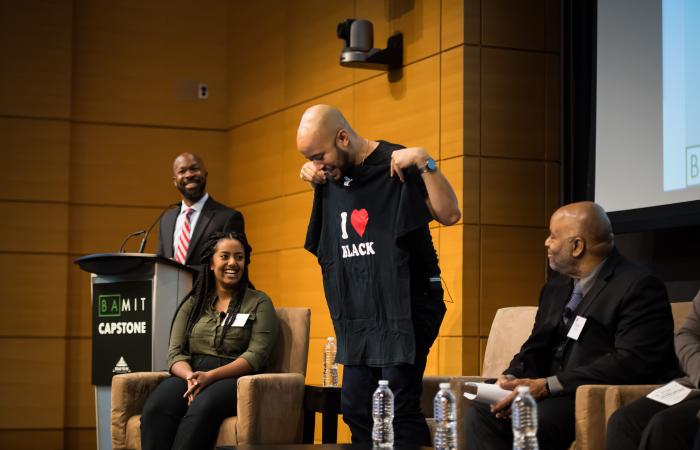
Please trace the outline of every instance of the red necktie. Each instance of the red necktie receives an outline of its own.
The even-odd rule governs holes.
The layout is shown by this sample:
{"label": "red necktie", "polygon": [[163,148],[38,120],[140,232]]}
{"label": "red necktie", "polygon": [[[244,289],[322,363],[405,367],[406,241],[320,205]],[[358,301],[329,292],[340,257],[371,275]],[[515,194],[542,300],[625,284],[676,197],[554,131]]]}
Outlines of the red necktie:
{"label": "red necktie", "polygon": [[190,217],[194,209],[192,208],[187,208],[184,213],[185,217],[184,221],[177,243],[177,248],[175,257],[178,262],[184,264],[186,260],[191,234],[191,228]]}

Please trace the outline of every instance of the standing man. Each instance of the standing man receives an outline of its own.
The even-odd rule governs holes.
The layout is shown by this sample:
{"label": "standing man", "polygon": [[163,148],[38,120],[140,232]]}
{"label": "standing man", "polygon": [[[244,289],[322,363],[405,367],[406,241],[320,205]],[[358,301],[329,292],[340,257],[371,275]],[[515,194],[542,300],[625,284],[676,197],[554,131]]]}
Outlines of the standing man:
{"label": "standing man", "polygon": [[[673,318],[664,283],[641,267],[625,259],[615,248],[611,224],[603,208],[593,202],[581,202],[562,206],[551,216],[549,236],[545,242],[550,267],[555,271],[541,291],[539,305],[532,333],[497,382],[503,389],[514,390],[517,385],[529,385],[531,395],[538,401],[538,440],[541,449],[568,449],[575,436],[574,418],[575,390],[582,384],[638,384],[655,383],[667,380],[678,372],[678,364],[673,352]],[[490,408],[474,402],[465,413],[467,449],[494,450],[512,448],[513,436],[511,429],[510,406],[516,391]]]}
{"label": "standing man", "polygon": [[395,395],[394,433],[396,445],[430,445],[429,431],[420,407],[422,380],[428,352],[438,333],[445,312],[438,260],[427,225],[433,218],[445,225],[455,224],[460,218],[457,199],[449,183],[426,151],[418,147],[407,148],[384,141],[372,141],[358,135],[350,126],[340,111],[327,105],[317,105],[306,110],[301,119],[297,136],[297,148],[309,160],[301,169],[300,178],[315,185],[315,194],[305,247],[316,255],[322,270],[325,293],[338,342],[337,361],[344,365],[341,405],[344,420],[351,429],[353,442],[372,442],[371,398],[379,379],[386,379]]}
{"label": "standing man", "polygon": [[183,264],[195,266],[200,265],[200,253],[207,236],[216,231],[225,232],[234,231],[244,233],[244,220],[241,213],[222,204],[217,202],[206,193],[207,172],[203,161],[196,155],[186,152],[178,156],[173,163],[173,183],[180,193],[182,197],[181,205],[166,212],[161,218],[159,228],[158,255],[168,258],[172,258]]}

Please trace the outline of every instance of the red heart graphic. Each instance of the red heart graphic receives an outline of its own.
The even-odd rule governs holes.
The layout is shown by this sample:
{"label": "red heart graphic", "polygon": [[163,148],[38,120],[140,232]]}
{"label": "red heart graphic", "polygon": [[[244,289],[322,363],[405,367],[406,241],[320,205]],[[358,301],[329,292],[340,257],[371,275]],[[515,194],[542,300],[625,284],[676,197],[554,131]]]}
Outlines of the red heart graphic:
{"label": "red heart graphic", "polygon": [[362,237],[364,233],[369,219],[367,210],[363,208],[359,210],[353,210],[351,214],[351,224],[360,237]]}

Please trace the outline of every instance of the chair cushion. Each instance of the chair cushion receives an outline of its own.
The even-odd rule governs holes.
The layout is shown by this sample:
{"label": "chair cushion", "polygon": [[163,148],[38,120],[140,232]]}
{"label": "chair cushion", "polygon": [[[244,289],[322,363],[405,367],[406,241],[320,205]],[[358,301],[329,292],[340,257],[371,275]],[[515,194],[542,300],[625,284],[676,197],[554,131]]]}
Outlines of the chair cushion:
{"label": "chair cushion", "polygon": [[140,420],[141,414],[130,417],[127,422],[126,429],[126,448],[129,450],[141,450],[140,429]]}
{"label": "chair cushion", "polygon": [[498,310],[493,321],[486,346],[482,371],[482,377],[497,378],[509,365],[514,355],[518,353],[523,344],[532,333],[537,307],[512,307],[502,308]]}
{"label": "chair cushion", "polygon": [[[238,444],[236,433],[236,429],[237,417],[233,416],[225,419],[222,423],[220,427],[217,439],[216,446],[229,446]],[[128,419],[127,423],[126,438],[126,448],[130,450],[141,450],[140,431],[140,419],[141,415],[134,415]]]}
{"label": "chair cushion", "polygon": [[216,444],[218,446],[232,446],[238,444],[237,433],[237,416],[225,418],[220,427]]}

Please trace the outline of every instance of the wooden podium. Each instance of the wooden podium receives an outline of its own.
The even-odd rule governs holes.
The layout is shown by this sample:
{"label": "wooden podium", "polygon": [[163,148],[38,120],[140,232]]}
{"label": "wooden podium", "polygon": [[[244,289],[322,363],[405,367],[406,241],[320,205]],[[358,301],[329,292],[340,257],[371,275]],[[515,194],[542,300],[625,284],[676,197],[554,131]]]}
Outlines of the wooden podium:
{"label": "wooden podium", "polygon": [[151,254],[131,253],[90,254],[74,261],[82,270],[91,273],[92,313],[92,383],[95,387],[98,450],[111,450],[110,418],[111,412],[111,377],[116,374],[133,372],[167,370],[167,358],[170,329],[177,307],[191,288],[196,271],[175,261]]}

